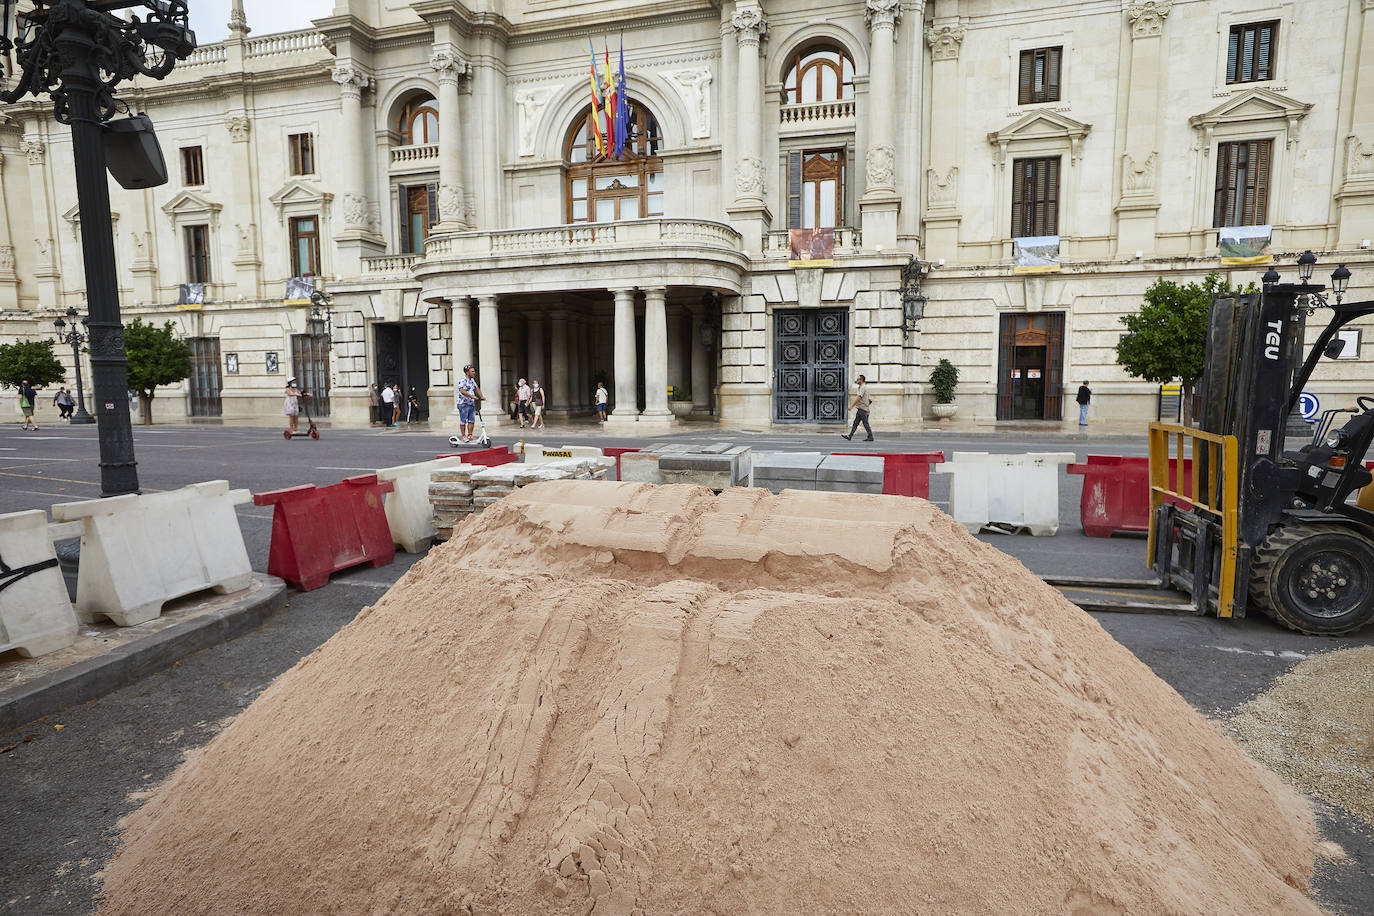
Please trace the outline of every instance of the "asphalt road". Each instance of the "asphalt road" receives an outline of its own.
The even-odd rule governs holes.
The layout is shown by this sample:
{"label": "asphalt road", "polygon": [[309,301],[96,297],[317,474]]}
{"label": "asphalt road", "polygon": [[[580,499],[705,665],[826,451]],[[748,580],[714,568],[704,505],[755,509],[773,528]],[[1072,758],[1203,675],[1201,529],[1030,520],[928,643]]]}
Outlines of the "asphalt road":
{"label": "asphalt road", "polygon": [[[0,831],[0,913],[85,914],[92,910],[98,886],[96,874],[115,850],[118,819],[129,812],[195,748],[202,745],[284,671],[328,638],[402,575],[413,559],[401,553],[393,566],[342,573],[319,591],[292,594],[287,607],[260,630],[200,653],[107,697],[0,735],[0,774],[0,817],[9,829]],[[194,426],[135,430],[141,480],[148,489],[168,489],[219,477],[256,492],[304,483],[327,484],[356,473],[413,461],[447,450],[446,437],[437,433],[325,429],[323,439],[286,442],[275,429]],[[1374,643],[1374,631],[1347,640],[1324,640],[1294,634],[1263,620],[1224,621],[1184,617],[1096,614],[1102,625],[1201,712],[1218,717],[1256,694],[1307,655],[1349,645]],[[61,427],[25,434],[10,426],[0,430],[0,513],[99,496],[94,429]],[[1041,574],[1129,576],[1143,574],[1144,540],[1130,538],[1088,539],[1077,530],[1079,477],[1062,477],[1060,534],[1052,538],[982,535]],[[1336,912],[1374,914],[1374,835],[1340,810],[1320,807],[1322,834],[1345,848],[1347,860],[1323,866],[1314,889],[1319,902]],[[1144,438],[1100,440],[1046,436],[910,435],[873,444],[885,451],[1073,451],[1077,454],[1144,454]],[[732,439],[760,450],[857,450],[829,435],[732,434],[704,431],[682,437],[709,440]],[[270,515],[252,505],[240,508],[240,519],[255,567],[265,569]],[[545,444],[597,439],[602,444],[643,444],[570,433],[539,438]],[[936,475],[931,496],[939,504],[947,495],[947,483]]]}

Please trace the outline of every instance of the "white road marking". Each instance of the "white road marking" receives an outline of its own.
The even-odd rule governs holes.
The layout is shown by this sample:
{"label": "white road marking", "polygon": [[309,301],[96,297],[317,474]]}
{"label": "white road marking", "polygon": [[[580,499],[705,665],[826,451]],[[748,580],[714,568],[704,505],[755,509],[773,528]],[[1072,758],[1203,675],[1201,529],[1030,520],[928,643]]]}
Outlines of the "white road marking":
{"label": "white road marking", "polygon": [[378,468],[368,467],[340,467],[322,466],[314,468],[317,470],[351,471],[374,471]]}
{"label": "white road marking", "polygon": [[1237,654],[1278,658],[1288,660],[1303,660],[1309,658],[1308,654],[1287,650],[1276,651],[1267,649],[1257,650],[1249,650],[1236,647],[1222,646],[1207,646],[1222,651]]}
{"label": "white road marking", "polygon": [[368,588],[379,590],[386,590],[390,588],[391,584],[378,583],[356,580],[341,579],[339,580],[333,580],[330,584]]}
{"label": "white road marking", "polygon": [[18,460],[39,461],[59,461],[66,462],[88,460],[94,460],[89,458],[55,457],[20,455],[0,457],[0,461],[14,461]]}

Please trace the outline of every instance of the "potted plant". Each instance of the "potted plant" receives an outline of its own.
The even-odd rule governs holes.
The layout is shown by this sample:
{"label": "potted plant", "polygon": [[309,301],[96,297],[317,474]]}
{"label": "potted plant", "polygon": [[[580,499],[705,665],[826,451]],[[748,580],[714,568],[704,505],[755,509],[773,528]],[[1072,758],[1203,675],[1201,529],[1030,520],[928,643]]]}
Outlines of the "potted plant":
{"label": "potted plant", "polygon": [[953,402],[959,376],[957,368],[946,358],[941,358],[931,373],[929,383],[937,401],[932,408],[935,417],[942,421],[949,421],[957,411],[957,406]]}
{"label": "potted plant", "polygon": [[671,386],[669,409],[677,418],[685,418],[691,414],[693,407],[691,391],[684,386]]}

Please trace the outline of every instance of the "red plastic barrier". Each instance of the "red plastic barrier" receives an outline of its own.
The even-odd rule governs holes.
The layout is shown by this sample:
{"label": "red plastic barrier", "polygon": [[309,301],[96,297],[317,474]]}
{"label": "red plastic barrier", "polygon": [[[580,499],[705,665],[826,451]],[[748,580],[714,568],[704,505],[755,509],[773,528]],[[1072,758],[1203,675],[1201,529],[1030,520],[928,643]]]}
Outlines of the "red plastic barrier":
{"label": "red plastic barrier", "polygon": [[620,481],[620,458],[622,454],[641,451],[638,448],[610,447],[606,447],[602,449],[605,457],[614,457],[616,461],[616,480]]}
{"label": "red plastic barrier", "polygon": [[302,591],[324,586],[333,572],[365,563],[375,567],[387,565],[394,559],[395,547],[383,507],[383,494],[394,491],[393,482],[379,482],[375,473],[348,478],[340,483],[324,487],[305,485],[253,495],[255,506],[274,505],[274,509],[268,568],[268,573],[281,578]]}
{"label": "red plastic barrier", "polygon": [[[1089,455],[1086,462],[1067,466],[1068,473],[1084,475],[1080,507],[1080,521],[1085,534],[1091,537],[1108,537],[1117,532],[1147,532],[1149,527],[1149,503],[1150,495],[1148,457]],[[1170,458],[1169,486],[1186,494],[1191,492],[1192,458],[1184,459],[1184,479],[1181,489],[1177,484],[1177,458]],[[1177,505],[1186,506],[1182,501],[1174,500]]]}
{"label": "red plastic barrier", "polygon": [[833,454],[884,458],[883,494],[929,498],[930,470],[932,465],[942,463],[946,460],[943,451],[927,453],[885,453],[863,452],[837,452]]}
{"label": "red plastic barrier", "polygon": [[468,464],[492,467],[514,462],[518,460],[519,456],[503,447],[494,447],[470,452],[440,454],[435,458],[461,457]]}

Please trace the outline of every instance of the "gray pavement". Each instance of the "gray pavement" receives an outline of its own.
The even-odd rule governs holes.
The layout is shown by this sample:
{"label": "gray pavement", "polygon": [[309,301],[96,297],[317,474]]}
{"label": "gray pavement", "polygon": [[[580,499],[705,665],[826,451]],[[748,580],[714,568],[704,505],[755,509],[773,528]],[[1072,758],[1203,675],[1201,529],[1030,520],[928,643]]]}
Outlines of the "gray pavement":
{"label": "gray pavement", "polygon": [[[87,914],[93,907],[97,873],[115,849],[117,822],[178,765],[187,752],[202,745],[278,676],[375,600],[416,559],[399,553],[392,567],[344,572],[319,591],[290,594],[284,609],[255,631],[202,651],[92,703],[76,706],[1,735],[0,772],[0,810],[11,829],[0,832],[0,913]],[[276,429],[220,426],[138,428],[135,434],[143,486],[168,490],[206,479],[227,478],[232,486],[261,491],[304,483],[327,484],[348,476],[449,451],[445,432],[326,429],[321,440],[284,441]],[[1102,625],[1203,713],[1219,716],[1262,690],[1304,656],[1348,645],[1374,643],[1374,632],[1341,641],[1295,635],[1264,620],[1224,621],[1198,618],[1097,614]],[[0,513],[99,495],[94,429],[45,426],[38,434],[0,427]],[[1052,538],[981,535],[1040,574],[1142,576],[1145,541],[1133,538],[1089,539],[1077,531],[1079,477],[1062,478],[1060,535]],[[953,430],[885,436],[871,446],[877,451],[1073,451],[1077,454],[1145,454],[1144,437],[1066,436],[1037,428],[992,436],[978,430]],[[1346,849],[1347,861],[1324,866],[1315,889],[1324,906],[1343,913],[1374,913],[1374,836],[1343,812],[1320,808],[1322,833]],[[702,441],[731,439],[761,450],[866,450],[822,432],[745,432],[689,429],[678,437]],[[265,569],[271,514],[251,505],[240,508],[240,519],[256,570]],[[584,427],[539,434],[540,443],[580,442],[633,446],[645,441],[612,440]],[[936,475],[931,498],[940,504],[948,492],[944,478]],[[515,438],[498,434],[498,445]]]}

